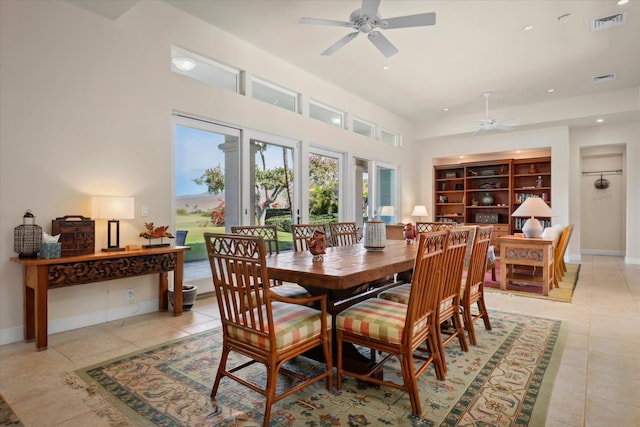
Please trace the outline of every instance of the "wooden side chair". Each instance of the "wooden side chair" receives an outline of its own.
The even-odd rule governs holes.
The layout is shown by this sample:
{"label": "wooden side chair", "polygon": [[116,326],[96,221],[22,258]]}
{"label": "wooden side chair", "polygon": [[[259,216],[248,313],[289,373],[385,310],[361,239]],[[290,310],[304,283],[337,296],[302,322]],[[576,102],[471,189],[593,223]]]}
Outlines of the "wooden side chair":
{"label": "wooden side chair", "polygon": [[566,271],[566,267],[564,264],[564,255],[566,251],[568,244],[570,238],[573,230],[573,224],[564,227],[562,234],[556,247],[554,251],[554,285],[557,289],[559,286],[559,282],[563,277]]}
{"label": "wooden side chair", "polygon": [[280,252],[277,231],[277,226],[273,225],[265,225],[261,226],[231,226],[231,233],[253,236],[263,236],[269,255],[274,253],[278,254]]}
{"label": "wooden side chair", "polygon": [[[279,254],[279,244],[277,230],[277,226],[273,225],[266,225],[262,226],[231,226],[231,233],[249,236],[262,236],[269,255],[275,254]],[[272,281],[273,290],[283,296],[295,298],[303,297],[309,297],[310,295],[308,291],[303,287],[294,283],[284,283],[280,281]]]}
{"label": "wooden side chair", "polygon": [[416,222],[416,233],[422,233],[431,232],[443,230],[449,230],[455,228],[457,225],[457,223],[452,221],[453,222]]}
{"label": "wooden side chair", "polygon": [[342,246],[356,244],[358,240],[357,228],[355,222],[335,222],[329,224],[329,230],[331,242],[331,246]]}
{"label": "wooden side chair", "polygon": [[[271,408],[274,403],[317,381],[325,379],[327,390],[332,391],[331,315],[327,313],[326,295],[296,299],[283,297],[272,291],[269,285],[266,260],[266,250],[263,236],[204,233],[205,241],[213,277],[213,281],[222,323],[223,340],[221,357],[211,393],[212,398],[216,397],[221,379],[226,376],[263,395],[266,399],[263,426],[269,426]],[[309,350],[321,346],[326,363],[326,371],[313,376],[306,376],[302,373],[294,372],[282,365]],[[243,369],[254,363],[261,363],[266,367],[267,379],[265,388],[257,384],[251,378],[241,374]],[[301,381],[294,386],[288,386],[282,393],[277,394],[278,375],[282,373],[290,375]],[[242,354],[250,360],[237,366],[226,366],[231,352]],[[314,303],[320,306],[320,311],[306,305]]]}
{"label": "wooden side chair", "polygon": [[[403,390],[409,394],[413,413],[421,416],[422,410],[417,379],[427,368],[429,364],[433,364],[437,378],[443,380],[445,375],[439,342],[436,335],[437,317],[436,309],[440,292],[442,261],[448,230],[427,234],[421,234],[419,238],[412,285],[408,304],[403,304],[379,298],[371,298],[356,304],[339,313],[336,318],[337,340],[337,389],[341,389],[343,377],[346,375],[360,380]],[[344,367],[342,361],[343,343],[351,343],[372,349],[386,354],[380,361],[372,363],[370,370],[365,373],[351,372]],[[382,379],[375,376],[392,357],[400,361],[402,383]]]}
{"label": "wooden side chair", "polygon": [[302,252],[308,250],[308,241],[312,236],[314,231],[318,230],[326,232],[326,228],[324,224],[292,224],[291,226],[293,241],[293,247],[295,252]]}
{"label": "wooden side chair", "polygon": [[[491,271],[491,275],[492,281],[497,282],[496,273],[496,265],[495,263],[496,259],[494,246],[490,245],[488,249],[486,271]],[[472,250],[475,238],[475,234],[478,227],[477,225],[471,225],[467,226],[464,226],[470,228],[471,231],[466,254],[465,258],[464,269],[468,270]]]}
{"label": "wooden side chair", "polygon": [[[468,352],[468,346],[464,334],[464,328],[460,313],[460,297],[464,262],[468,241],[470,237],[470,229],[466,227],[449,231],[443,257],[442,291],[437,308],[438,327],[436,329],[438,339],[441,344],[441,356],[446,372],[444,345],[457,338],[463,351]],[[379,294],[377,297],[408,305],[412,284],[403,284]]]}
{"label": "wooden side chair", "polygon": [[[466,279],[464,280],[461,298],[461,310],[463,315],[464,325],[472,345],[477,345],[477,341],[474,326],[474,320],[483,319],[485,328],[491,331],[491,325],[484,298],[484,284],[488,252],[493,226],[479,226],[476,230],[467,272]],[[472,311],[474,304],[477,305],[477,312]]]}

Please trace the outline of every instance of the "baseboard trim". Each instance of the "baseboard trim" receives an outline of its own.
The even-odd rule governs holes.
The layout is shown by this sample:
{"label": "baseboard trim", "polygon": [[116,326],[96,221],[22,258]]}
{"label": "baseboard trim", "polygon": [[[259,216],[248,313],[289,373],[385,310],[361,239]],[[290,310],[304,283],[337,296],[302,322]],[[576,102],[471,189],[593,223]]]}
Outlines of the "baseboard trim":
{"label": "baseboard trim", "polygon": [[587,255],[596,255],[611,256],[624,257],[626,252],[622,251],[602,250],[593,249],[595,250],[587,249],[582,249],[580,254]]}

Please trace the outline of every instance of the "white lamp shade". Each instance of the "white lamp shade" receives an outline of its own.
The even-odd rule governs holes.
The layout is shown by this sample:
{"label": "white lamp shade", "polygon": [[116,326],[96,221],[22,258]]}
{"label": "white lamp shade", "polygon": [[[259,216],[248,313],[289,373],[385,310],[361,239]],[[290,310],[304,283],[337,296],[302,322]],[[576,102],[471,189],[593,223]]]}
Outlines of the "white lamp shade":
{"label": "white lamp shade", "polygon": [[425,205],[415,205],[413,209],[411,215],[411,216],[424,217],[428,216],[428,213]]}
{"label": "white lamp shade", "polygon": [[92,199],[92,211],[94,219],[134,219],[135,210],[134,207],[134,197],[104,196],[94,196]]}
{"label": "white lamp shade", "polygon": [[524,224],[522,228],[523,235],[528,238],[541,238],[543,231],[542,224],[534,217],[548,217],[555,216],[555,214],[547,204],[546,202],[539,197],[528,197],[510,216],[519,217],[530,217]]}
{"label": "white lamp shade", "polygon": [[556,215],[547,204],[546,202],[539,197],[528,197],[510,216],[517,217],[551,217]]}
{"label": "white lamp shade", "polygon": [[395,210],[393,206],[382,206],[380,212],[380,216],[393,216],[395,212]]}

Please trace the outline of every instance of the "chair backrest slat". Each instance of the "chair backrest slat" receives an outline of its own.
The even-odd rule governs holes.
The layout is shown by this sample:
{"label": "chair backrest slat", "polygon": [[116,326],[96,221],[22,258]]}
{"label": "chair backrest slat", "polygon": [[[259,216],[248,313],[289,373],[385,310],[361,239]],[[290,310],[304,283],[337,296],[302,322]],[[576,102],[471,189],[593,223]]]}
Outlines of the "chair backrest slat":
{"label": "chair backrest slat", "polygon": [[476,230],[471,256],[467,273],[463,298],[467,303],[475,295],[483,292],[487,260],[488,250],[490,243],[493,226],[479,226]]}
{"label": "chair backrest slat", "polygon": [[264,239],[264,243],[270,255],[274,253],[279,254],[279,244],[277,230],[277,226],[273,225],[265,225],[261,226],[231,226],[231,232],[235,234],[240,234],[250,236],[262,236]]}
{"label": "chair backrest slat", "polygon": [[449,300],[455,297],[459,297],[460,293],[465,257],[470,237],[470,229],[466,228],[454,229],[450,231],[447,239],[447,243],[443,257],[443,289],[441,301]]}
{"label": "chair backrest slat", "polygon": [[312,236],[314,231],[318,230],[322,231],[326,233],[326,228],[324,224],[291,224],[294,252],[302,252],[308,250],[308,241]]}
{"label": "chair backrest slat", "polygon": [[429,233],[419,234],[418,246],[411,285],[407,314],[403,336],[406,345],[410,345],[415,340],[425,340],[430,331],[425,325],[435,324],[436,307],[439,302],[441,291],[442,260],[448,232],[448,230]]}
{"label": "chair backrest slat", "polygon": [[[232,326],[240,329],[249,330],[275,342],[275,337],[267,331],[273,331],[273,320],[271,314],[271,302],[269,296],[269,283],[266,265],[266,250],[263,236],[256,236],[237,234],[204,233],[205,242],[211,267],[215,292],[220,310],[222,323],[225,328]],[[266,309],[262,310],[263,304]]]}
{"label": "chair backrest slat", "polygon": [[332,246],[339,246],[352,245],[358,242],[357,228],[355,222],[335,222],[329,224],[330,233],[330,237]]}
{"label": "chair backrest slat", "polygon": [[416,232],[419,233],[431,232],[456,228],[457,223],[452,221],[450,222],[416,222]]}

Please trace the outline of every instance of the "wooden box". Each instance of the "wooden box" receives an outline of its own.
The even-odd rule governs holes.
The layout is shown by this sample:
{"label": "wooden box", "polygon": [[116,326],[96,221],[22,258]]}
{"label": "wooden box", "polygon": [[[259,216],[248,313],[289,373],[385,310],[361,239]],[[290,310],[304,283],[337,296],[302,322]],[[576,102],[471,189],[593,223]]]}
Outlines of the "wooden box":
{"label": "wooden box", "polygon": [[475,221],[476,223],[485,224],[494,224],[498,223],[498,213],[476,213],[475,216]]}
{"label": "wooden box", "polygon": [[61,243],[61,256],[67,256],[93,254],[95,251],[95,221],[79,215],[69,215],[52,220],[52,235],[60,234],[59,243]]}

